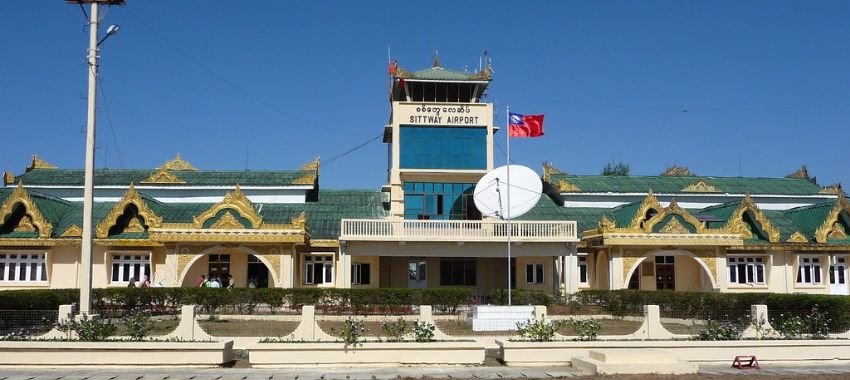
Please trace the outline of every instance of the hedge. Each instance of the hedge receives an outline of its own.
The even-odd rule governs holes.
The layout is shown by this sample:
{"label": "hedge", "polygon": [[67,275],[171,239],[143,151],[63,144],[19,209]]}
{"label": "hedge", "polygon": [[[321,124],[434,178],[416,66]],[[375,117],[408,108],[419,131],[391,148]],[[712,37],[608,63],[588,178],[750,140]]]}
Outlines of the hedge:
{"label": "hedge", "polygon": [[[287,289],[277,288],[243,288],[227,289],[205,288],[100,288],[92,291],[92,308],[95,312],[107,314],[129,310],[143,309],[164,313],[176,313],[182,305],[195,304],[201,306],[206,312],[214,313],[226,308],[239,313],[251,313],[261,304],[270,306],[273,311],[285,305],[294,308],[299,308],[304,305],[318,305],[327,312],[382,313],[405,311],[412,305],[432,305],[435,309],[445,312],[455,312],[460,305],[468,305],[473,289],[461,288],[409,289],[405,288],[372,288],[368,289],[304,288]],[[34,289],[0,291],[0,310],[57,310],[60,304],[76,304],[79,300],[79,289]]]}
{"label": "hedge", "polygon": [[832,320],[832,331],[846,330],[850,329],[850,297],[837,295],[804,294],[687,292],[678,291],[602,290],[584,290],[577,293],[571,301],[581,305],[595,305],[613,315],[624,315],[642,309],[643,305],[659,305],[662,311],[674,313],[686,318],[691,318],[719,311],[750,311],[751,305],[762,304],[767,306],[769,313],[787,311],[803,313],[811,312],[815,307]]}

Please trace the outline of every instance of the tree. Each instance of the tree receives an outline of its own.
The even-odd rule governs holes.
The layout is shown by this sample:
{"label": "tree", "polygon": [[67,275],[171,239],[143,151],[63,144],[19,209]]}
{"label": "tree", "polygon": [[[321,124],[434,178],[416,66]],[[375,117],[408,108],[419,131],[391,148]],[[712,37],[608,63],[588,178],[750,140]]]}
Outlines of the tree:
{"label": "tree", "polygon": [[630,171],[629,165],[622,162],[616,163],[618,164],[613,164],[609,161],[603,169],[601,174],[605,176],[628,176]]}

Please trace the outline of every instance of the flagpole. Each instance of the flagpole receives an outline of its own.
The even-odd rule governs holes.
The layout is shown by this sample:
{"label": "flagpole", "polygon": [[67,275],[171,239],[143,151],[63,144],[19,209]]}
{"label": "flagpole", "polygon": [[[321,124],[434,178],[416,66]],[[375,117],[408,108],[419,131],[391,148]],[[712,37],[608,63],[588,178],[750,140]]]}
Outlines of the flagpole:
{"label": "flagpole", "polygon": [[506,154],[507,176],[507,197],[506,201],[507,205],[507,282],[508,306],[512,305],[511,294],[511,288],[512,284],[511,277],[512,272],[511,263],[511,238],[512,232],[511,227],[511,205],[510,196],[511,192],[510,171],[510,110],[509,106],[506,106],[506,130],[507,150]]}

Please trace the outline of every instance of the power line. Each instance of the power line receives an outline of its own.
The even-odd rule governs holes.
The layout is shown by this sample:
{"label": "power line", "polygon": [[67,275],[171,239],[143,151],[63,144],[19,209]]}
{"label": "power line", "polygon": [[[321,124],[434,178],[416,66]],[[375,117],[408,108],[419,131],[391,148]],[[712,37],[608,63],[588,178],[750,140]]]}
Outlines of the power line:
{"label": "power line", "polygon": [[340,158],[345,156],[364,147],[372,142],[377,140],[383,136],[383,133],[378,135],[352,148],[342,153],[332,157],[322,164],[326,166]]}
{"label": "power line", "polygon": [[118,142],[117,135],[114,128],[113,123],[111,116],[107,99],[103,85],[103,81],[101,76],[97,76],[97,81],[100,91],[100,96],[102,101],[103,101],[105,113],[106,113],[108,124],[110,128],[113,140],[117,154],[118,155],[120,168],[123,169],[124,165],[123,159]]}
{"label": "power line", "polygon": [[157,31],[151,26],[145,22],[137,15],[128,8],[122,8],[134,19],[186,59],[195,64],[212,76],[248,98],[257,102],[263,105],[269,109],[281,115],[327,131],[355,134],[351,131],[324,126],[307,119],[283,110],[257,96],[245,89],[213,70],[202,62],[189,54],[162,34]]}

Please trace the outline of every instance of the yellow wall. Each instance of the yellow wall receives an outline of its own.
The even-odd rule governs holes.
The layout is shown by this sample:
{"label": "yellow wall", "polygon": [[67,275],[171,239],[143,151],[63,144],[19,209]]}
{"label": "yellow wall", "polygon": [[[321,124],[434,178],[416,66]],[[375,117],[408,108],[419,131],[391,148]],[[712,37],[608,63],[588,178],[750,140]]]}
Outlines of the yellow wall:
{"label": "yellow wall", "polygon": [[74,288],[78,287],[79,263],[80,247],[60,246],[51,249],[48,254],[48,269],[47,273],[51,288]]}

